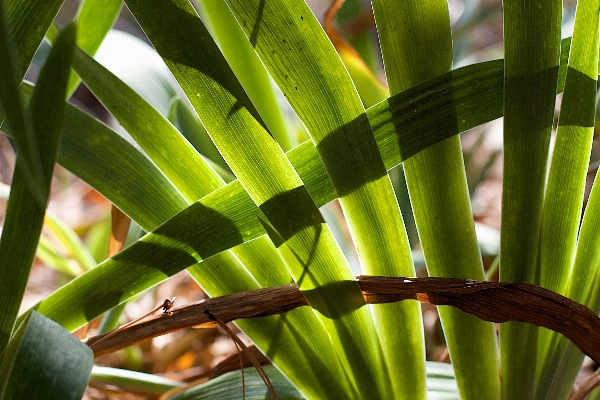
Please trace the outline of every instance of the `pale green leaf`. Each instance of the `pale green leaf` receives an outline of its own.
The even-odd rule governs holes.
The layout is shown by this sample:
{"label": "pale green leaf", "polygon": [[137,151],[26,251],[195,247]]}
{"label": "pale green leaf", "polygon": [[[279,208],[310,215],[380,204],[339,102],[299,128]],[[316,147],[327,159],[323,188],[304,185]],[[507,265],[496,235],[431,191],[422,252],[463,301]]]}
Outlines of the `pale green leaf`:
{"label": "pale green leaf", "polygon": [[103,385],[111,385],[119,387],[121,390],[145,394],[149,396],[159,396],[169,390],[178,387],[185,385],[183,382],[166,378],[160,376],[139,372],[116,368],[104,367],[105,366],[94,365],[91,370],[90,386]]}
{"label": "pale green leaf", "polygon": [[290,150],[298,144],[297,138],[292,135],[281,106],[278,101],[277,96],[282,96],[271,83],[271,79],[251,45],[245,39],[244,34],[225,2],[208,0],[197,0],[198,10],[204,23],[219,46],[225,58],[264,121],[266,125],[284,151]]}
{"label": "pale green leaf", "polygon": [[[595,264],[581,265],[581,256],[575,257],[576,242],[580,226],[584,192],[586,184],[590,152],[593,138],[598,68],[598,5],[596,1],[580,1],[577,5],[574,31],[570,49],[570,56],[551,166],[546,191],[542,221],[540,256],[540,285],[578,301],[585,303],[597,288],[592,289],[585,281],[584,276],[591,281],[595,281]],[[556,370],[556,366],[568,344],[565,338],[553,332],[541,330],[538,351],[538,381],[535,394],[538,399],[563,397],[571,386],[578,367],[572,366],[568,372]],[[584,254],[596,246],[589,243],[587,227],[583,245],[579,251]],[[587,217],[593,219],[593,213]],[[592,246],[589,250],[584,246]]]}
{"label": "pale green leaf", "polygon": [[[416,223],[429,275],[475,279],[483,279],[483,268],[475,234],[459,138],[454,136],[427,149],[406,160],[403,165]],[[408,1],[403,4],[381,1],[373,1],[374,10],[390,94],[408,90],[424,81],[444,73],[452,67],[452,45],[448,7],[446,0],[420,1]],[[498,361],[495,331],[493,325],[449,307],[438,308],[461,397],[465,399],[497,399],[500,395],[500,381],[497,368]],[[462,119],[454,117],[461,112],[457,106],[442,117],[446,122],[435,127],[449,133],[459,129]],[[431,131],[431,127],[424,127],[418,133],[423,136]],[[397,124],[398,131],[403,132],[409,124]]]}

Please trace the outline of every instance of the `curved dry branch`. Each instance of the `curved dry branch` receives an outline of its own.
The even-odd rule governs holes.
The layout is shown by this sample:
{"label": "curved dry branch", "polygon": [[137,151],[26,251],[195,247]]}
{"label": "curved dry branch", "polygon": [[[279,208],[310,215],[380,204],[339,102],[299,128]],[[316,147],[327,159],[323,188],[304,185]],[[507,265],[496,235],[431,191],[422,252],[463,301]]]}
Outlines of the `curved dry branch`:
{"label": "curved dry branch", "polygon": [[[590,309],[561,295],[532,284],[507,282],[491,282],[445,278],[418,278],[359,276],[357,279],[367,303],[386,303],[412,299],[437,305],[449,305],[487,321],[500,323],[510,321],[527,322],[559,332],[569,339],[585,354],[600,364],[600,318]],[[240,318],[259,317],[282,313],[309,304],[294,283],[288,285],[232,294],[172,309],[167,313],[130,326],[120,331],[86,339],[86,343],[92,348],[96,357],[118,350],[144,340],[178,330],[212,322],[205,310],[216,316],[224,323]]]}

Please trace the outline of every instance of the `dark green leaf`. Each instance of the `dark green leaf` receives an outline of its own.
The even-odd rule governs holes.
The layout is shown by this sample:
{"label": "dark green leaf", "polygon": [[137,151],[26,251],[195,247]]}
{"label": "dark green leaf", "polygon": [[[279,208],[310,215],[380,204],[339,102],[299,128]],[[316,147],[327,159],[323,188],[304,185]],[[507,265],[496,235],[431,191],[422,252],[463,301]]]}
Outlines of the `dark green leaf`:
{"label": "dark green leaf", "polygon": [[[40,74],[39,83],[33,94],[29,107],[37,142],[44,179],[36,189],[43,195],[41,203],[31,190],[20,168],[15,168],[0,245],[0,270],[3,274],[0,293],[0,349],[4,348],[13,329],[39,239],[55,163],[57,157],[65,107],[66,86],[74,47],[76,32],[75,24],[70,24],[62,31]],[[17,163],[21,155],[20,151],[17,156]]]}
{"label": "dark green leaf", "polygon": [[83,344],[58,324],[32,310],[25,319],[9,343],[0,360],[0,399],[54,400],[79,400],[83,394],[88,382],[93,363],[93,353],[89,347]]}

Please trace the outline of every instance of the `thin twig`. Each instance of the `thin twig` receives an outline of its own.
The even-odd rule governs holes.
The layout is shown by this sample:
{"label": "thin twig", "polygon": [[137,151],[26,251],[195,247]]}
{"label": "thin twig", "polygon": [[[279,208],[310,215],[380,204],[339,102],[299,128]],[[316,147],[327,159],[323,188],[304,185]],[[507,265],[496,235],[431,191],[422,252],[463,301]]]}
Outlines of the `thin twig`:
{"label": "thin twig", "polygon": [[240,348],[234,340],[234,343],[236,347],[238,354],[240,363],[240,367],[242,383],[242,399],[245,400],[245,376],[243,363],[242,352]]}
{"label": "thin twig", "polygon": [[583,400],[595,389],[600,385],[600,372],[596,371],[584,380],[576,389],[572,388],[568,396],[568,400]]}
{"label": "thin twig", "polygon": [[170,315],[172,314],[168,311],[173,307],[176,296],[171,299],[165,299],[163,303],[142,316],[110,332],[104,336],[99,340],[90,345],[90,347],[93,351],[95,346],[131,326],[140,321],[153,314],[162,308],[163,310],[163,314]]}
{"label": "thin twig", "polygon": [[[265,383],[274,400],[278,399],[275,389],[272,384],[268,376],[258,361],[245,345],[233,331],[223,323],[206,307],[203,312],[213,321],[219,324],[219,326],[227,332],[235,343],[241,347],[243,352],[247,356]],[[243,373],[243,367],[242,369],[242,375]]]}

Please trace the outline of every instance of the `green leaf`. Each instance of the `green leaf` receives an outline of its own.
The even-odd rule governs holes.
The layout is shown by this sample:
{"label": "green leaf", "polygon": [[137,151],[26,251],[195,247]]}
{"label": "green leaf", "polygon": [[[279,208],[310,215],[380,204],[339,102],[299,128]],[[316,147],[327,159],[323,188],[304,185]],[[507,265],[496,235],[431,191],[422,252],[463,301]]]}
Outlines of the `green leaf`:
{"label": "green leaf", "polygon": [[58,162],[106,197],[147,231],[155,228],[172,216],[186,207],[188,203],[159,169],[144,155],[110,128],[75,107],[67,105],[66,119]]}
{"label": "green leaf", "polygon": [[149,396],[159,396],[169,390],[178,387],[185,385],[183,382],[165,378],[160,376],[117,368],[113,368],[94,365],[91,371],[90,386],[99,385],[111,385],[119,387],[122,390],[137,393],[143,393]]}
{"label": "green leaf", "polygon": [[[123,4],[123,0],[86,0],[81,2],[76,17],[78,29],[77,45],[88,54],[94,55],[100,46],[106,35],[113,26],[119,15]],[[79,77],[75,74],[71,74],[68,86],[68,93],[71,94],[75,91],[80,81]]]}
{"label": "green leaf", "polygon": [[[454,136],[419,153],[404,162],[404,171],[418,231],[429,275],[476,279],[483,279],[483,267],[475,233],[459,138]],[[444,73],[450,69],[452,64],[452,44],[447,1],[441,0],[427,1],[408,1],[401,4],[374,0],[373,5],[390,94],[406,90],[428,79]],[[467,399],[500,398],[496,336],[493,324],[479,320],[458,310],[447,307],[438,307],[461,398]],[[444,123],[435,128],[450,133],[460,129],[462,118],[457,116],[463,106],[458,106],[443,115]],[[423,135],[431,131],[429,126],[412,135]],[[400,133],[410,124],[410,119],[408,124],[395,124]],[[482,107],[488,112],[493,112],[494,107]]]}
{"label": "green leaf", "polygon": [[225,2],[200,0],[194,2],[198,7],[201,18],[220,48],[225,58],[267,126],[269,130],[285,152],[298,144],[298,137],[292,137],[290,129],[284,118],[284,113],[276,97],[282,95],[272,85],[270,77],[250,44],[245,38],[244,34]]}
{"label": "green leaf", "polygon": [[364,62],[353,53],[342,49],[337,49],[338,53],[350,75],[359,94],[362,102],[365,107],[369,107],[389,97],[388,91],[371,71]]}
{"label": "green leaf", "polygon": [[[3,273],[0,294],[0,349],[4,348],[13,329],[35,253],[41,230],[55,162],[57,156],[65,106],[64,101],[69,70],[72,57],[76,33],[76,25],[70,24],[62,31],[40,74],[38,86],[34,92],[28,109],[32,117],[32,126],[34,130],[43,173],[43,180],[36,189],[42,196],[41,203],[32,191],[27,179],[20,168],[16,168],[13,176],[12,183],[0,245],[0,269]],[[23,156],[21,151],[17,155],[17,161]],[[13,101],[20,102],[20,96]]]}
{"label": "green leaf", "polygon": [[426,361],[427,383],[427,398],[431,400],[442,399],[447,400],[454,399],[459,400],[460,398],[453,368],[451,364],[446,363]]}
{"label": "green leaf", "polygon": [[[568,297],[589,307],[600,315],[600,282],[599,278],[600,258],[600,205],[600,192],[598,175],[596,175],[583,217],[577,248],[567,291]],[[549,381],[540,379],[538,384],[542,393],[546,392],[559,398],[565,398],[568,394],[571,387],[581,367],[584,357],[580,350],[569,341],[562,349],[562,355],[560,346],[554,353],[562,356],[557,362],[554,357],[549,359],[548,363],[554,363],[554,374],[550,375],[553,380]],[[546,376],[540,374],[541,378]]]}
{"label": "green leaf", "polygon": [[[0,8],[0,107],[4,112],[7,122],[17,134],[15,138],[16,147],[20,151],[17,160],[17,166],[31,195],[43,206],[44,198],[41,187],[44,180],[44,175],[40,153],[33,125],[32,117],[29,110],[25,108],[18,89],[19,82],[22,75],[18,65],[18,60],[12,26],[6,9],[6,5],[3,1]],[[0,339],[0,349],[2,343]]]}
{"label": "green leaf", "polygon": [[85,245],[74,230],[63,221],[57,217],[46,213],[45,220],[45,224],[48,230],[58,239],[69,255],[75,261],[79,264],[81,271],[89,270],[95,267],[97,263]]}
{"label": "green leaf", "polygon": [[[541,260],[539,254],[541,223],[550,135],[552,129],[560,53],[560,37],[562,1],[548,1],[541,7],[532,7],[528,0],[506,0],[504,5],[505,73],[504,98],[504,155],[500,263],[500,280],[508,281],[539,283]],[[535,389],[537,340],[538,329],[530,325],[510,322],[500,327],[501,370],[503,394],[504,399],[533,398]]]}
{"label": "green leaf", "polygon": [[18,77],[18,82],[22,79],[28,68],[49,27],[63,4],[63,0],[50,0],[41,2],[36,0],[7,0],[5,2],[10,22],[12,26],[14,35],[15,43],[18,55],[18,62],[20,74]]}
{"label": "green leaf", "polygon": [[[207,382],[176,394],[168,399],[173,400],[189,400],[212,399],[217,398],[225,400],[230,399],[239,399],[243,397],[242,382],[242,371],[233,371],[222,375]],[[303,399],[305,398],[274,366],[265,366],[264,369],[272,383],[279,399]],[[268,399],[272,398],[262,379],[254,368],[246,368],[244,371],[245,399],[249,400]]]}
{"label": "green leaf", "polygon": [[[186,390],[170,398],[174,400],[194,400],[215,398],[224,399],[239,399],[242,394],[242,381],[241,370],[229,372],[209,381]],[[427,378],[427,392],[428,398],[433,400],[442,399],[446,400],[459,398],[453,371],[450,364],[434,362],[426,362]],[[271,380],[280,399],[301,399],[305,398],[284,378],[277,369],[271,366],[265,366],[265,371]],[[244,377],[246,388],[246,399],[267,399],[271,398],[262,380],[254,368],[245,368]]]}
{"label": "green leaf", "polygon": [[[106,197],[146,230],[150,231],[186,207],[188,203],[163,174],[147,157],[107,126],[72,105],[67,104],[58,162]],[[25,97],[30,97],[33,86],[23,82]],[[12,134],[9,128],[6,133]]]}
{"label": "green leaf", "polygon": [[[540,256],[541,260],[540,285],[580,302],[585,302],[591,294],[589,286],[585,285],[582,276],[595,277],[590,264],[582,271],[579,263],[573,264],[579,229],[591,147],[593,138],[598,68],[598,3],[594,1],[580,1],[577,5],[574,31],[570,49],[569,63],[553,155],[546,191],[542,221]],[[537,398],[560,398],[557,387],[566,395],[573,381],[565,378],[565,374],[574,377],[578,368],[573,368],[567,373],[563,370],[558,376],[555,368],[567,345],[567,341],[561,336],[549,331],[540,330],[538,357],[539,376],[536,391]],[[552,392],[548,392],[550,386],[555,386]]]}
{"label": "green leaf", "polygon": [[[168,117],[169,121],[174,125],[196,150],[210,161],[212,166],[223,178],[227,182],[231,182],[235,179],[227,164],[212,141],[198,117],[185,103],[182,99],[176,96],[172,101]],[[215,167],[216,164],[220,169]]]}
{"label": "green leaf", "polygon": [[89,347],[83,344],[58,324],[32,310],[12,338],[0,359],[0,399],[24,399],[33,400],[38,399],[77,400],[82,397],[88,382],[93,363],[93,353]]}
{"label": "green leaf", "polygon": [[107,33],[113,26],[118,16],[123,5],[122,0],[86,0],[81,2],[77,15],[78,32],[77,45],[88,54],[92,55],[95,54]]}
{"label": "green leaf", "polygon": [[[217,176],[203,170],[212,170],[185,138],[162,116],[152,111],[152,106],[145,101],[135,92],[120,80],[85,53],[79,50],[75,54],[73,67],[89,88],[132,136],[167,177],[180,191],[189,202],[196,201],[204,195],[223,185],[223,181]],[[199,175],[206,178],[200,180]]]}
{"label": "green leaf", "polygon": [[[600,282],[599,278],[600,258],[600,202],[600,188],[597,173],[591,190],[583,218],[573,266],[569,279],[569,285],[567,289],[567,296],[589,307],[600,315]],[[568,395],[571,384],[577,376],[585,356],[570,342],[564,347],[564,352],[555,367],[555,371],[551,382],[540,380],[539,384],[542,391],[547,387],[547,393],[554,394],[560,398],[564,398]]]}

